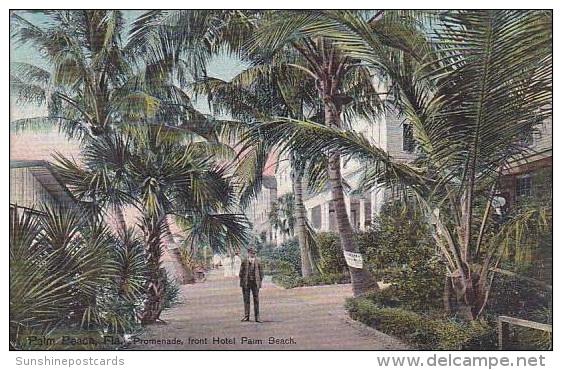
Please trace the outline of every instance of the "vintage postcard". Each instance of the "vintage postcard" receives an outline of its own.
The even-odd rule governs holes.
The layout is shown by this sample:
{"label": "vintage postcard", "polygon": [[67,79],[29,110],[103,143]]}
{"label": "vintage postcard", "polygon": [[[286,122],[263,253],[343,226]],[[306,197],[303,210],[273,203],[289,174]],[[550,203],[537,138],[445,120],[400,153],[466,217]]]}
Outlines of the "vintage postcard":
{"label": "vintage postcard", "polygon": [[9,350],[394,350],[468,351],[552,350],[553,288],[553,138],[552,134],[553,18],[552,10],[314,10],[161,10],[10,10],[9,307]]}

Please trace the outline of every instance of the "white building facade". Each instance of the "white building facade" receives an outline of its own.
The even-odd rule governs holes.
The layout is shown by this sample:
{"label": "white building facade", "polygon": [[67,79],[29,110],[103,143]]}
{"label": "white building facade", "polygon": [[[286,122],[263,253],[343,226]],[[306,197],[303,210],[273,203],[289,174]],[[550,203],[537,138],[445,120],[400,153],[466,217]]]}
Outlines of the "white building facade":
{"label": "white building facade", "polygon": [[[350,123],[352,129],[362,134],[374,145],[385,151],[396,161],[409,162],[415,159],[415,149],[412,126],[401,117],[398,112],[388,107],[384,113],[372,121],[358,120]],[[352,190],[356,189],[364,170],[364,165],[355,160],[341,159],[341,174],[345,184],[349,185],[349,191],[345,195],[346,208],[351,225],[357,230],[365,230],[379,213],[383,204],[391,197],[391,191],[386,186],[381,184],[365,194],[350,194]],[[269,223],[267,215],[276,199],[293,191],[291,162],[286,156],[277,156],[274,181],[275,185],[275,192],[271,191],[273,184],[264,185],[262,193],[253,203],[247,213],[254,226],[254,230],[257,234],[266,232],[268,236],[267,241],[278,245],[285,241],[287,237],[274,230]],[[337,231],[335,212],[329,185],[323,191],[314,193],[307,191],[305,181],[303,185],[304,191],[304,203],[307,213],[307,218],[311,226],[317,231],[325,232],[330,231]],[[387,86],[375,76],[371,76],[377,91],[388,91]]]}
{"label": "white building facade", "polygon": [[[411,127],[400,119],[398,115],[392,112],[386,114],[373,122],[357,121],[352,124],[353,129],[361,133],[374,145],[386,151],[396,160],[407,162],[414,159],[414,147]],[[370,225],[372,220],[380,211],[381,207],[389,197],[390,192],[383,184],[367,193],[356,195],[345,194],[346,208],[351,225],[357,230],[364,230]],[[335,211],[329,188],[319,194],[306,194],[304,203],[307,210],[308,219],[314,229],[318,231],[336,231],[336,224]],[[343,157],[341,170],[344,181],[349,185],[351,190],[356,188],[364,170],[364,166],[355,160],[346,161]]]}
{"label": "white building facade", "polygon": [[269,221],[269,215],[273,206],[277,199],[277,185],[275,177],[271,176],[263,176],[262,189],[246,208],[245,212],[248,219],[253,224],[253,232],[263,241],[270,243],[275,241],[275,231]]}
{"label": "white building facade", "polygon": [[[266,241],[278,245],[284,242],[288,237],[276,230],[270,225],[268,216],[274,202],[280,197],[293,191],[292,182],[292,171],[290,162],[288,158],[282,156],[277,158],[275,177],[268,177],[259,196],[252,203],[248,208],[246,213],[254,226],[254,233],[258,235],[266,235]],[[414,144],[411,127],[401,119],[397,113],[388,112],[373,122],[357,121],[352,124],[353,129],[361,133],[373,144],[388,152],[395,160],[407,162],[414,159]],[[348,215],[352,226],[357,230],[365,230],[380,211],[383,204],[390,196],[390,191],[382,185],[369,192],[358,195],[346,194],[345,198]],[[308,221],[316,231],[336,231],[336,224],[335,211],[329,187],[318,193],[311,193],[306,190],[305,184],[304,202],[307,212]],[[356,188],[364,169],[362,164],[355,160],[346,160],[342,158],[342,176],[352,191]]]}

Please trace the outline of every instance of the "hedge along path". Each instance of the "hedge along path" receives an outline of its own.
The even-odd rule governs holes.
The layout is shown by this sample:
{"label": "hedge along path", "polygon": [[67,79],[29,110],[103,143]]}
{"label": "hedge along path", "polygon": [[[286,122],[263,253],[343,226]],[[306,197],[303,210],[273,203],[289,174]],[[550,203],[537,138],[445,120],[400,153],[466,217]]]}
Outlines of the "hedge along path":
{"label": "hedge along path", "polygon": [[[182,302],[163,312],[161,318],[167,323],[149,326],[139,339],[153,341],[131,345],[131,349],[148,350],[207,350],[211,349],[230,350],[390,350],[409,349],[399,340],[349,319],[344,308],[345,299],[352,296],[351,284],[283,289],[266,280],[260,292],[260,307],[262,323],[248,322],[240,322],[243,312],[242,294],[238,282],[238,278],[224,278],[221,270],[213,270],[205,282],[181,287],[181,298]],[[174,340],[182,340],[181,344],[154,343],[155,340]],[[248,338],[243,344],[242,337]],[[273,336],[274,344],[269,342]]]}

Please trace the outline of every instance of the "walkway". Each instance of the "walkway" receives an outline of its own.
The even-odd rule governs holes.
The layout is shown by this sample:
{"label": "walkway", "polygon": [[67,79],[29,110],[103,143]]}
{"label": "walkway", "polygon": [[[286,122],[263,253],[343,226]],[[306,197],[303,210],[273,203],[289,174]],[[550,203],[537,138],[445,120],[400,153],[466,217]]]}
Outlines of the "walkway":
{"label": "walkway", "polygon": [[295,350],[362,350],[407,349],[405,345],[391,337],[348,319],[343,306],[346,297],[352,296],[350,284],[300,288],[286,290],[266,281],[260,292],[260,305],[263,323],[247,322],[240,322],[243,312],[242,297],[237,278],[225,278],[221,276],[222,271],[213,271],[205,282],[181,286],[182,302],[163,312],[162,317],[166,324],[150,325],[139,339],[147,342],[134,344],[131,349],[186,350],[207,350],[211,349],[232,350],[280,349]]}

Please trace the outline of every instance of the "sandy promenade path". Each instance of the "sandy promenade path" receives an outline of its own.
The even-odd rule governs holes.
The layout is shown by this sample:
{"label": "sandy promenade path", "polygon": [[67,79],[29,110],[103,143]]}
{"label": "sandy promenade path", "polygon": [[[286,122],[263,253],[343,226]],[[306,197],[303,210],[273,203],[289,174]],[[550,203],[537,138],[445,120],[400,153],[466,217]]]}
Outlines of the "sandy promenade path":
{"label": "sandy promenade path", "polygon": [[[275,350],[363,350],[408,349],[405,345],[396,339],[348,319],[343,307],[345,298],[351,296],[351,288],[350,284],[284,289],[265,281],[260,292],[260,307],[262,323],[240,321],[243,315],[243,304],[241,291],[237,278],[224,278],[220,269],[210,272],[205,282],[181,286],[181,303],[163,312],[161,318],[167,323],[151,325],[138,339],[152,341],[132,345],[131,349],[147,350],[151,349],[164,350],[254,350],[258,349]],[[158,339],[162,343],[153,343]]]}

